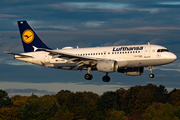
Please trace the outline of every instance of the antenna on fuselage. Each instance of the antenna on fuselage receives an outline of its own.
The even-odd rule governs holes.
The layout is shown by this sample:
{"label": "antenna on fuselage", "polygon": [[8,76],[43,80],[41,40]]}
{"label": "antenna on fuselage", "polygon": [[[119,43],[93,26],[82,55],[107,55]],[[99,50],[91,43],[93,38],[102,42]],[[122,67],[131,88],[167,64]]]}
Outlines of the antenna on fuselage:
{"label": "antenna on fuselage", "polygon": [[149,45],[150,45],[149,41],[148,44]]}

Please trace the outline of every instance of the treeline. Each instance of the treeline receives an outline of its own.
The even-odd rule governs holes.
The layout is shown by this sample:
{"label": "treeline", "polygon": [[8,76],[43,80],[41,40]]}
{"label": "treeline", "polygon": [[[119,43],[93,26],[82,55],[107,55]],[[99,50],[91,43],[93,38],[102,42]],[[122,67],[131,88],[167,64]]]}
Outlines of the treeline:
{"label": "treeline", "polygon": [[33,120],[31,119],[38,120],[158,120],[180,120],[180,89],[175,89],[170,92],[168,92],[164,85],[157,86],[152,84],[149,84],[145,86],[134,86],[126,90],[123,87],[115,91],[111,91],[105,92],[100,97],[98,94],[90,92],[76,92],[76,93],[66,90],[60,90],[57,94],[53,95],[46,95],[39,97],[35,95],[29,96],[24,96],[16,95],[10,98],[6,91],[0,90],[0,120]]}

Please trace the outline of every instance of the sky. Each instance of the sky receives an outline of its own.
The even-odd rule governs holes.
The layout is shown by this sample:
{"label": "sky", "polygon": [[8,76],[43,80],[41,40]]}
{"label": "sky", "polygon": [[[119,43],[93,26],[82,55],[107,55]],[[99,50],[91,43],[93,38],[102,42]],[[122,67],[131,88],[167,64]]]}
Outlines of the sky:
{"label": "sky", "polygon": [[154,67],[153,72],[155,75],[154,79],[149,78],[149,72],[148,68],[145,68],[143,75],[135,77],[126,75],[119,73],[108,73],[112,80],[108,83],[104,83],[101,78],[106,74],[96,71],[92,71],[93,76],[93,80],[88,81],[83,78],[87,71],[70,71],[57,69],[47,68],[41,66],[33,65],[16,60],[14,60],[12,56],[4,53],[4,51],[9,51],[17,53],[23,53],[23,49],[17,24],[17,20],[27,20],[28,22],[44,42],[45,44],[54,49],[69,46],[82,48],[87,47],[129,45],[147,44],[148,43],[164,46],[170,51],[176,54],[179,59],[180,55],[180,5],[179,0],[110,0],[112,1],[105,0],[101,1],[93,0],[60,0],[62,1],[56,0],[51,1],[47,0],[1,0],[0,3],[0,89],[7,91],[10,96],[17,95],[24,95],[29,96],[33,93],[40,96],[47,94],[55,94],[61,90],[69,90],[73,92],[82,91],[88,91],[96,93],[100,95],[107,91],[114,91],[122,87],[126,89],[136,85],[146,85],[150,83],[157,85],[164,85],[169,91],[180,86],[180,60],[178,59],[173,63],[167,65]]}

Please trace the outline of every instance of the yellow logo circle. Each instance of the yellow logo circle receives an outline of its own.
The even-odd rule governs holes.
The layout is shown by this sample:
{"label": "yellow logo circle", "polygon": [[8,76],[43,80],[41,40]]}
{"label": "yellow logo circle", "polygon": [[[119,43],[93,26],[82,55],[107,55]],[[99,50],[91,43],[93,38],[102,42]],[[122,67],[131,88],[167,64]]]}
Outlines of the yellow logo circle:
{"label": "yellow logo circle", "polygon": [[27,29],[27,30],[24,31],[22,35],[22,38],[24,42],[28,44],[32,42],[34,39],[34,34],[32,30]]}

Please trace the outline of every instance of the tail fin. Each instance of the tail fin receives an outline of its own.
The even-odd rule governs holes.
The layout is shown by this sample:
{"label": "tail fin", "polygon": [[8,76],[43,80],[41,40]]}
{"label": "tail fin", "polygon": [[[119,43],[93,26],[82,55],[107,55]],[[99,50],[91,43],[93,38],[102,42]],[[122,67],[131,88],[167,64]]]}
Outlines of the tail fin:
{"label": "tail fin", "polygon": [[26,52],[33,52],[35,51],[34,47],[39,48],[43,48],[50,49],[50,48],[46,46],[36,33],[34,31],[31,27],[27,22],[28,21],[16,21],[18,22],[18,26],[19,28],[20,34],[22,41],[25,53]]}

